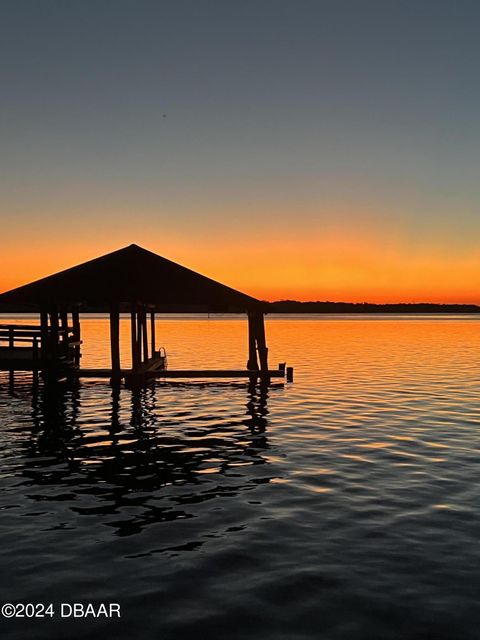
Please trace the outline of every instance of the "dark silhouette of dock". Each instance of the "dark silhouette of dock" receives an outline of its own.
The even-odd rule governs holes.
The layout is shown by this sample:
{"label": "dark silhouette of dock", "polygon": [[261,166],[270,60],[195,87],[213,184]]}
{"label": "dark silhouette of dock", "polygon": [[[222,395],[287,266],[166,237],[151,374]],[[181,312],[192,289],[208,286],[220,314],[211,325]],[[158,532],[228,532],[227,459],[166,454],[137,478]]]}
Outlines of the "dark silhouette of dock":
{"label": "dark silhouette of dock", "polygon": [[[245,378],[267,382],[273,377],[292,379],[294,371],[283,364],[276,369],[269,369],[264,321],[265,303],[195,272],[136,245],[132,245],[7,292],[0,296],[0,307],[6,310],[20,306],[39,313],[39,325],[0,325],[0,369],[11,371],[32,371],[36,377],[40,372],[44,379],[58,380],[63,377],[106,377],[116,383],[123,379],[129,385],[140,385],[156,378]],[[248,361],[245,369],[230,369],[168,370],[166,350],[156,347],[155,316],[156,312],[179,313],[186,308],[204,312],[246,313],[248,320]],[[80,311],[91,306],[109,312],[111,368],[106,369],[85,369],[81,367],[81,338]],[[128,313],[130,317],[132,365],[130,369],[122,369],[120,363],[120,313]]]}

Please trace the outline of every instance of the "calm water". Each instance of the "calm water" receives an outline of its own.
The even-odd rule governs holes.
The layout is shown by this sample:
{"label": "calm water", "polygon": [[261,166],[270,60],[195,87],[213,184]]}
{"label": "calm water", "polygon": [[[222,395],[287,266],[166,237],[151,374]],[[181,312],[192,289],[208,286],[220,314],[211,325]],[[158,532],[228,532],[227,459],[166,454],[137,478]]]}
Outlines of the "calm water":
{"label": "calm water", "polygon": [[[267,330],[272,364],[285,360],[295,367],[295,383],[262,391],[242,383],[159,383],[140,392],[114,391],[105,383],[92,380],[54,394],[40,387],[33,391],[28,376],[19,376],[12,396],[6,375],[0,373],[0,544],[1,600],[17,602],[120,602],[122,622],[81,620],[0,621],[2,638],[96,638],[197,639],[250,638],[285,640],[320,638],[358,640],[478,638],[480,574],[480,320],[469,318],[286,318],[268,319]],[[170,367],[244,366],[246,358],[246,322],[238,319],[188,319],[159,322],[156,330],[168,352]],[[108,325],[103,318],[83,320],[84,366],[106,366]]]}

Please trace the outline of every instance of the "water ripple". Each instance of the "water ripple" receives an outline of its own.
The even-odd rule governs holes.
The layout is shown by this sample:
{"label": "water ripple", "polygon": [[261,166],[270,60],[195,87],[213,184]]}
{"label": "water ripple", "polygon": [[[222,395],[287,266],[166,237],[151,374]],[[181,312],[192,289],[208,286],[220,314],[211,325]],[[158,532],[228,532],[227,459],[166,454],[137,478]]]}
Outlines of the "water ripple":
{"label": "water ripple", "polygon": [[[28,375],[18,375],[14,390],[9,387],[8,374],[0,374],[0,461],[0,562],[4,600],[41,601],[119,601],[122,605],[121,627],[96,621],[75,626],[74,637],[162,638],[361,639],[474,639],[480,620],[475,592],[480,583],[480,492],[480,389],[478,320],[393,320],[285,319],[270,320],[267,326],[273,362],[285,358],[296,367],[294,385],[259,388],[240,383],[160,383],[140,391],[115,390],[96,380],[59,389],[33,388]],[[244,323],[236,320],[187,321],[179,332],[178,323],[158,325],[180,360],[200,367],[206,351],[216,367],[244,359]],[[71,621],[40,624],[37,636],[54,640],[72,636]],[[108,334],[104,319],[85,320],[85,337]],[[85,353],[85,364],[104,365],[107,354],[97,345]],[[30,626],[17,622],[4,631],[19,640],[32,637]]]}

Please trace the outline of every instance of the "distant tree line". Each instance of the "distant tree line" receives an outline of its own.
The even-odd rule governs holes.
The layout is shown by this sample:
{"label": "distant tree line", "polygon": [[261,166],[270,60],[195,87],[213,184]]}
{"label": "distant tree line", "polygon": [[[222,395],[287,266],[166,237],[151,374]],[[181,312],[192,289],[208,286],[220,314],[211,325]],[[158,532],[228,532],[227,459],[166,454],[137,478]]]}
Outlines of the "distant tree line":
{"label": "distant tree line", "polygon": [[267,304],[267,312],[272,313],[365,313],[369,314],[376,313],[480,313],[480,306],[472,304],[447,304],[425,303],[399,303],[377,304],[364,302],[358,303],[319,301],[303,302],[288,300],[282,300],[273,302]]}

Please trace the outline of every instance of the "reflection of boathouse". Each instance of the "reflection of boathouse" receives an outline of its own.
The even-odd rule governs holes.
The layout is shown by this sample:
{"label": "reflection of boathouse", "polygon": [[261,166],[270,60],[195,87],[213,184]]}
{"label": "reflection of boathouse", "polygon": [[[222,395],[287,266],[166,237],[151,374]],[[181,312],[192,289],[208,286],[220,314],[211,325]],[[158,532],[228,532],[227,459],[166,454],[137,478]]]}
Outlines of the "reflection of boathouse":
{"label": "reflection of boathouse", "polygon": [[[41,371],[44,377],[107,377],[117,381],[123,378],[130,383],[141,383],[151,378],[234,377],[258,378],[268,381],[272,376],[285,377],[285,366],[271,371],[268,366],[268,349],[266,344],[264,322],[264,303],[135,245],[127,247],[10,291],[0,295],[0,306],[4,310],[38,311],[41,320],[39,325],[0,325],[0,370]],[[155,312],[187,312],[246,313],[248,318],[248,362],[245,370],[183,370],[167,369],[165,350],[157,348],[155,329]],[[80,313],[82,309],[93,309],[109,312],[110,323],[111,369],[81,369],[81,340]],[[119,331],[120,313],[130,313],[132,367],[127,370],[121,368]]]}

